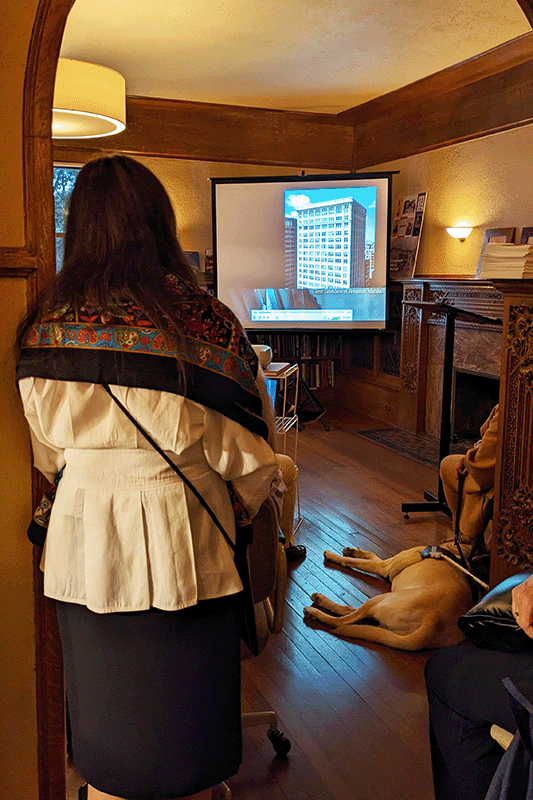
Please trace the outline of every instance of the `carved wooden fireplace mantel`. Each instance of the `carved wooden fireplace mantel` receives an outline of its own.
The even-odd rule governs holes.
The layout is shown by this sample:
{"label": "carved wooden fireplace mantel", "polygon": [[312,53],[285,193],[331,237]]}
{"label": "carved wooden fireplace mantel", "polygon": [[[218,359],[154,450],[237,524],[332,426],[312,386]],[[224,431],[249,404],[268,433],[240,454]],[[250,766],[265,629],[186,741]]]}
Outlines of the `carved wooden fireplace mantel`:
{"label": "carved wooden fireplace mantel", "polygon": [[[438,420],[440,416],[440,389],[442,378],[442,349],[444,345],[444,316],[415,308],[404,304],[402,322],[399,409],[398,421],[399,427],[418,433],[423,431],[438,437]],[[504,307],[503,295],[491,282],[468,279],[420,279],[403,281],[403,301],[410,301],[440,303],[458,307],[463,310],[499,320],[503,319]],[[487,326],[458,320],[456,325],[454,365],[487,374],[499,375],[501,354],[501,325]]]}
{"label": "carved wooden fireplace mantel", "polygon": [[[520,569],[533,569],[533,281],[478,281],[474,279],[456,279],[419,278],[403,282],[403,300],[425,301],[450,304],[472,312],[503,321],[503,325],[484,326],[484,331],[476,330],[475,323],[457,323],[456,347],[459,366],[464,363],[484,373],[500,375],[500,425],[498,466],[496,473],[492,552],[491,585]],[[443,319],[424,310],[404,305],[402,324],[401,378],[399,412],[399,426],[414,432],[427,431],[436,416],[440,415],[440,408],[435,409],[440,388],[433,392],[441,368],[439,346],[444,328]]]}
{"label": "carved wooden fireplace mantel", "polygon": [[533,281],[494,281],[494,286],[504,297],[504,323],[500,391],[499,432],[495,501],[494,534],[492,553],[491,582],[494,583],[519,569],[533,569]]}

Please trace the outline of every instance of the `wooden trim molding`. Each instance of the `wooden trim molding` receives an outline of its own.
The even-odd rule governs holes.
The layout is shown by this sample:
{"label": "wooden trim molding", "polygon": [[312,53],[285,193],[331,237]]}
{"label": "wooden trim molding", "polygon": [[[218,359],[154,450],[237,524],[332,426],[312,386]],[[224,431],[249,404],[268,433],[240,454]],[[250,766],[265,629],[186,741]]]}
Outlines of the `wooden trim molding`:
{"label": "wooden trim molding", "polygon": [[520,7],[524,13],[529,23],[533,28],[533,4],[532,0],[517,0]]}
{"label": "wooden trim molding", "polygon": [[124,132],[104,140],[66,140],[54,143],[54,160],[70,160],[68,155],[115,151],[129,154],[205,161],[246,163],[342,170],[350,170],[353,147],[353,128],[351,124],[340,124],[335,115],[304,113],[153,98],[127,97],[127,127]]}
{"label": "wooden trim molding", "polygon": [[[32,29],[25,77],[23,123],[24,149],[24,200],[26,253],[14,252],[0,254],[0,264],[5,272],[14,269],[17,274],[27,273],[27,298],[28,304],[55,273],[55,255],[52,174],[51,114],[55,75],[64,28],[74,0],[40,0]],[[34,580],[36,659],[36,705],[37,711],[39,796],[40,800],[65,800],[65,709],[60,641],[53,604],[43,595],[42,576],[39,566],[40,553],[36,550],[34,554]],[[35,505],[42,497],[44,480],[34,472],[32,492]]]}
{"label": "wooden trim molding", "polygon": [[533,31],[473,58],[337,115],[338,120],[354,124],[354,152],[351,169],[355,170],[397,159],[526,124],[533,121]]}
{"label": "wooden trim molding", "polygon": [[55,77],[61,42],[66,21],[74,0],[40,0],[31,37],[26,72],[24,92],[24,117],[25,199],[26,248],[37,257],[39,267],[37,280],[41,285],[53,276],[55,268],[54,257],[54,222],[52,180],[52,150],[51,139],[52,105]]}
{"label": "wooden trim molding", "polygon": [[533,36],[531,32],[473,58],[335,116],[153,98],[129,97],[127,101],[128,126],[125,132],[102,142],[65,141],[54,145],[54,159],[83,163],[95,153],[113,151],[161,157],[340,170],[355,170],[533,122]]}
{"label": "wooden trim molding", "polygon": [[[400,370],[400,385],[398,415],[398,423],[400,427],[413,432],[418,433],[424,430],[427,339],[427,326],[423,326],[424,311],[404,304],[402,314],[402,324]],[[405,282],[403,289],[403,301],[421,301],[426,299],[427,287],[421,283],[413,285]]]}
{"label": "wooden trim molding", "polygon": [[25,248],[16,248],[0,247],[0,277],[26,277],[36,271],[38,266],[37,258],[33,255]]}
{"label": "wooden trim molding", "polygon": [[495,281],[496,288],[504,294],[505,310],[500,396],[498,456],[497,461],[494,524],[491,565],[491,586],[518,570],[533,570],[533,334],[533,281],[518,281],[505,282]]}
{"label": "wooden trim molding", "polygon": [[483,53],[369,101],[360,105],[339,113],[336,118],[343,123],[361,124],[378,118],[387,117],[395,108],[408,106],[413,103],[439,97],[444,93],[460,88],[529,61],[533,58],[533,32],[523,35]]}
{"label": "wooden trim molding", "polygon": [[[444,325],[444,319],[441,314],[408,306],[409,301],[425,301],[449,305],[496,320],[503,320],[504,306],[503,294],[490,281],[468,280],[455,280],[449,275],[447,280],[417,279],[403,281],[403,307],[401,345],[400,392],[398,418],[398,426],[416,433],[428,429],[428,407],[434,412],[440,398],[437,391],[431,396],[436,384],[432,377],[436,357],[440,365],[440,353],[435,353],[435,339],[430,334],[430,327]],[[479,327],[478,323],[458,320],[455,325],[455,342],[454,367],[466,367],[498,376],[500,369],[500,344],[502,333],[502,324],[483,324],[481,339],[475,332]],[[477,344],[490,350],[490,358],[472,352],[473,335]]]}
{"label": "wooden trim molding", "polygon": [[427,151],[527,124],[533,122],[533,60],[465,86],[443,93],[439,98],[433,97],[393,108],[387,118],[381,117],[355,126],[354,155],[352,166],[354,170]]}

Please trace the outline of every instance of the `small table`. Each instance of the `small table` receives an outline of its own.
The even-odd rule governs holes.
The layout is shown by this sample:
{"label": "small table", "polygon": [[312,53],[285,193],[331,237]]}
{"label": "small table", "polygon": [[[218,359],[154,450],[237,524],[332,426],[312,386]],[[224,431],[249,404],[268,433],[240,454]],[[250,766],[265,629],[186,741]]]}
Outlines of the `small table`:
{"label": "small table", "polygon": [[[272,362],[268,367],[264,369],[264,375],[267,380],[281,381],[282,404],[281,415],[276,417],[276,434],[283,437],[283,454],[287,454],[287,434],[293,427],[295,432],[293,452],[290,454],[295,464],[297,460],[298,434],[299,429],[297,411],[299,383],[299,363],[281,362]],[[292,533],[296,533],[302,522],[300,505],[299,482],[297,478],[297,517]],[[294,397],[292,401],[288,398],[288,385],[294,381]]]}
{"label": "small table", "polygon": [[[264,371],[265,378],[269,380],[275,380],[281,382],[281,392],[283,397],[281,415],[276,416],[276,434],[283,436],[283,453],[286,454],[287,448],[287,433],[291,428],[295,427],[295,439],[292,457],[296,463],[298,439],[298,422],[297,411],[299,380],[299,365],[286,362],[273,362]],[[293,377],[294,385],[294,400],[291,402],[288,397],[288,389],[290,377]]]}

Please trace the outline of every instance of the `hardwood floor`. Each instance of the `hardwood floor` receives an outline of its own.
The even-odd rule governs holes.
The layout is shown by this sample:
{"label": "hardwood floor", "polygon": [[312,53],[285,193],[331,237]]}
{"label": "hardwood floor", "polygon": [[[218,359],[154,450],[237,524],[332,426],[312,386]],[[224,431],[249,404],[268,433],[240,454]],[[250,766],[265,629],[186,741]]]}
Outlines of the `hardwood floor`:
{"label": "hardwood floor", "polygon": [[302,515],[304,519],[296,540],[307,547],[307,559],[290,567],[284,628],[259,657],[243,663],[243,688],[244,710],[276,709],[280,726],[293,745],[286,762],[276,759],[264,727],[244,730],[244,762],[238,774],[228,782],[236,800],[432,800],[432,793],[423,669],[429,652],[407,653],[382,646],[335,637],[320,625],[305,622],[301,614],[312,592],[317,591],[352,605],[387,589],[387,584],[379,579],[324,565],[323,549],[341,551],[344,546],[357,545],[386,557],[415,544],[438,544],[450,531],[450,522],[443,514],[414,514],[404,521],[400,508],[401,502],[421,500],[423,489],[436,490],[436,471],[357,435],[356,429],[375,427],[375,421],[328,415],[329,433],[317,421],[300,433],[298,453]]}

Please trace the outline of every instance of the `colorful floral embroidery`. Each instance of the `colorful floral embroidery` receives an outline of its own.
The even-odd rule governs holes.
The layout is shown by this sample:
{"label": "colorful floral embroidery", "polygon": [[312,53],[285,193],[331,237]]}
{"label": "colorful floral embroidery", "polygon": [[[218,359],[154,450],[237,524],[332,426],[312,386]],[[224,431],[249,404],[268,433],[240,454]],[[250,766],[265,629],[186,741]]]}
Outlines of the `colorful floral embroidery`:
{"label": "colorful floral embroidery", "polygon": [[[246,390],[258,395],[255,377],[257,373],[257,358],[239,321],[227,307],[201,289],[197,290],[174,275],[167,277],[167,288],[174,301],[175,315],[167,329],[170,333],[174,331],[181,342],[179,355],[183,360],[239,381]],[[104,312],[89,305],[83,306],[77,310],[71,307],[61,306],[41,322],[31,327],[26,336],[25,346],[39,348],[74,347],[149,354],[176,358],[176,351],[161,332],[153,327],[143,310],[131,302],[117,302],[112,308]]]}

